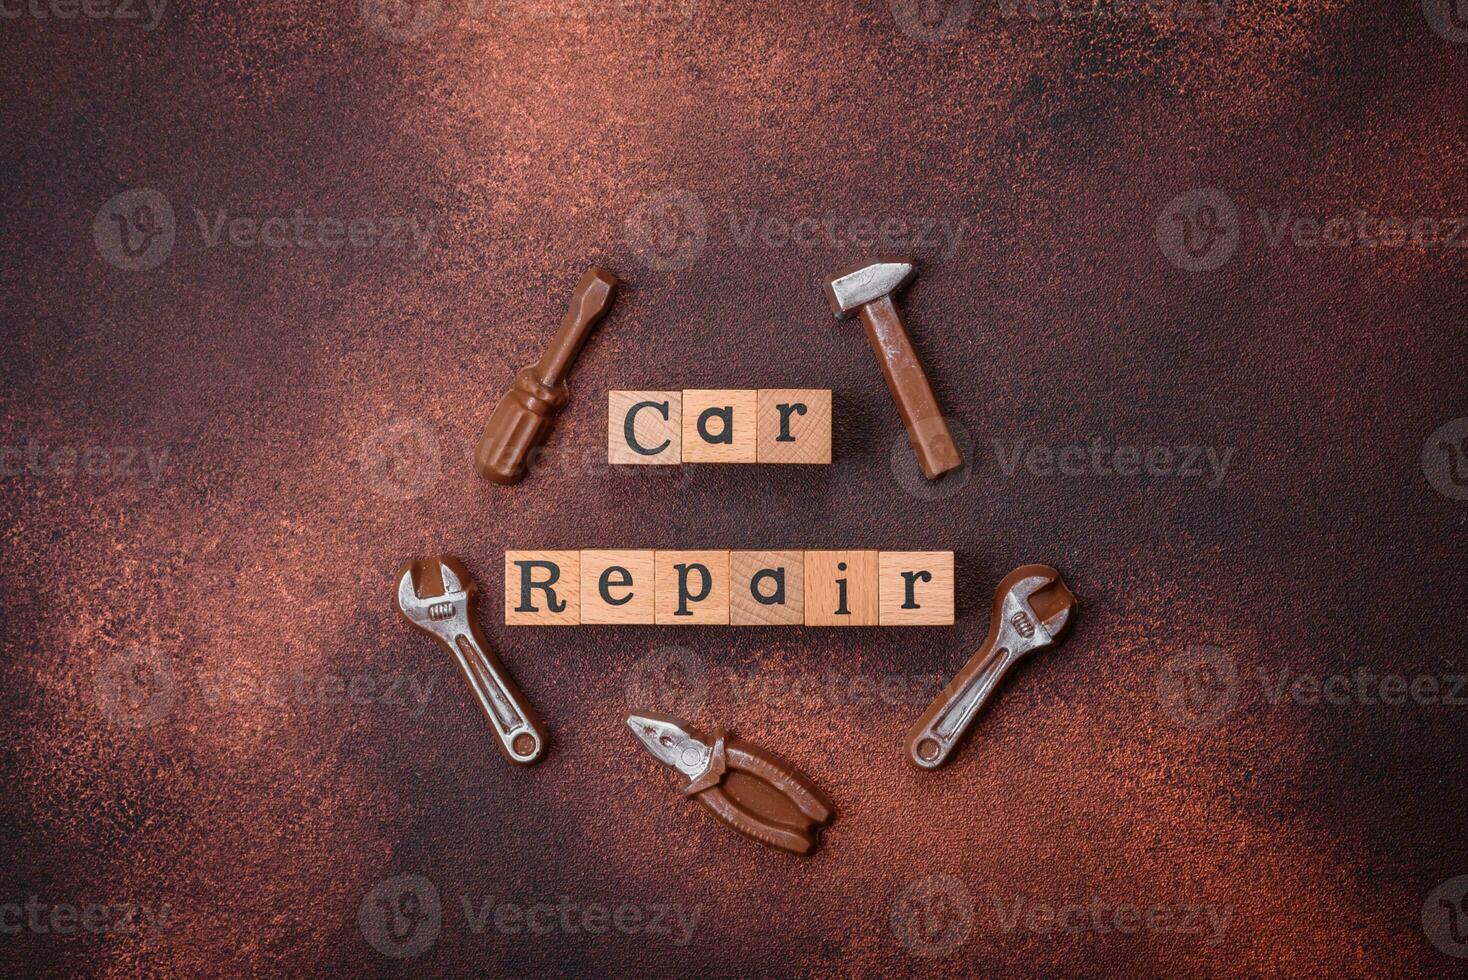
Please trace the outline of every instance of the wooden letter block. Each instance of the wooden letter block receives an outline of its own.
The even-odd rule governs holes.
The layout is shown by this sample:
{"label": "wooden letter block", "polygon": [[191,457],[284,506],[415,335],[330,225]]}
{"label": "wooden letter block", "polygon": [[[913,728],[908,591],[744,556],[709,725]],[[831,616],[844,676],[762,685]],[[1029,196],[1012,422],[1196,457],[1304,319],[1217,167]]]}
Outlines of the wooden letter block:
{"label": "wooden letter block", "polygon": [[660,625],[727,625],[729,621],[729,551],[656,551],[655,556],[655,622]]}
{"label": "wooden letter block", "polygon": [[757,461],[761,463],[784,464],[830,464],[832,457],[832,392],[828,389],[760,389],[757,394],[758,410],[757,433]]}
{"label": "wooden letter block", "polygon": [[637,391],[611,390],[609,394],[608,435],[608,461],[612,464],[655,465],[676,465],[681,462],[682,420],[682,393],[675,391]]}
{"label": "wooden letter block", "polygon": [[952,551],[939,552],[880,552],[879,575],[880,626],[937,625],[952,625],[954,621],[954,556]]}
{"label": "wooden letter block", "polygon": [[505,621],[507,625],[580,625],[580,551],[506,551],[505,556]]}
{"label": "wooden letter block", "polygon": [[757,392],[753,390],[684,390],[683,395],[682,428],[682,461],[686,463],[753,463],[757,461]]}
{"label": "wooden letter block", "polygon": [[879,563],[877,551],[806,551],[805,556],[805,625],[810,626],[874,626],[879,624]]}
{"label": "wooden letter block", "polygon": [[655,620],[654,610],[655,578],[654,550],[631,551],[585,550],[581,552],[580,600],[582,624],[614,625],[653,624]]}
{"label": "wooden letter block", "polygon": [[735,551],[730,553],[730,624],[738,626],[783,625],[800,625],[804,623],[804,553],[800,551]]}

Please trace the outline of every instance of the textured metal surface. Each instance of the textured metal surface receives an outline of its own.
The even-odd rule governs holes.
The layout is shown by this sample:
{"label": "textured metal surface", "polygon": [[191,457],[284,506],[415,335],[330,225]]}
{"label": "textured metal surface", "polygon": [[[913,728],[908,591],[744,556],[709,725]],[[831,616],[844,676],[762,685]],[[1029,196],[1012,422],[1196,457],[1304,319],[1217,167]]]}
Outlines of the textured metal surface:
{"label": "textured metal surface", "polygon": [[[1464,31],[1417,3],[1165,4],[1074,17],[1039,5],[898,3],[428,4],[246,3],[169,6],[152,30],[129,20],[24,15],[2,22],[4,173],[0,667],[7,736],[0,751],[0,961],[7,972],[192,975],[232,972],[571,975],[723,973],[1023,975],[1440,974],[1451,971],[1467,765],[1462,692],[1467,494],[1449,445],[1466,435],[1463,250],[1386,244],[1381,218],[1454,220],[1468,213]],[[552,733],[548,759],[529,772],[501,764],[449,661],[396,618],[393,572],[413,554],[458,553],[494,595],[503,549],[613,542],[957,549],[959,611],[952,630],[489,629]],[[810,860],[785,859],[695,823],[621,728],[629,707],[714,718],[780,752],[839,800],[843,814]],[[834,388],[835,463],[830,467],[607,467],[604,390],[764,386]],[[915,772],[900,758],[903,731],[984,636],[991,583],[1025,560],[1058,566],[1086,610],[1064,648],[1017,670],[970,748],[939,774]],[[915,256],[922,270],[901,301],[972,467],[931,486],[919,477],[868,352],[833,322],[819,285],[829,270],[886,250]],[[595,262],[625,278],[627,291],[577,364],[575,396],[525,484],[491,488],[474,473],[471,450],[496,395],[541,349],[579,273]],[[1383,676],[1437,679],[1437,697],[1381,698]],[[1280,222],[1330,222],[1344,248]],[[581,913],[629,906],[618,927]],[[1117,909],[1157,909],[1144,928]]]}

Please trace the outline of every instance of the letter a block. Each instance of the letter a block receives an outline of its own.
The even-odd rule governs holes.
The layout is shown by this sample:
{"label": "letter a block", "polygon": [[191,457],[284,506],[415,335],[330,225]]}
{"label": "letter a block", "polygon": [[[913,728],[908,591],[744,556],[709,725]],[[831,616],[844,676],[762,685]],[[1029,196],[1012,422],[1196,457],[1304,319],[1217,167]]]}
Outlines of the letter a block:
{"label": "letter a block", "polygon": [[735,551],[730,553],[730,624],[735,626],[802,625],[804,621],[804,553],[800,551]]}
{"label": "letter a block", "polygon": [[880,552],[880,626],[952,625],[954,621],[954,553],[947,552]]}
{"label": "letter a block", "polygon": [[678,465],[682,460],[682,391],[634,391],[612,390],[609,394],[608,435],[608,460],[610,464],[655,465]]}
{"label": "letter a block", "polygon": [[757,461],[757,392],[753,390],[685,390],[683,394],[682,435],[682,461],[686,463],[753,463]]}
{"label": "letter a block", "polygon": [[506,551],[505,556],[505,622],[509,625],[580,625],[581,551]]}

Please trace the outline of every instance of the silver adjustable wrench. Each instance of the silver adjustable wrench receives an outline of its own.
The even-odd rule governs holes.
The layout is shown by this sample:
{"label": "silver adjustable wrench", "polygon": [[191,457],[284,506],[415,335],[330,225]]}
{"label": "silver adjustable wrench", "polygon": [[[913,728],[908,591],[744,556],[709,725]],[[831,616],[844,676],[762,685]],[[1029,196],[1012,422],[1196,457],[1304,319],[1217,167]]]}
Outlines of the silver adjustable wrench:
{"label": "silver adjustable wrench", "polygon": [[921,769],[936,769],[946,762],[985,703],[990,698],[1009,669],[1023,657],[1058,643],[1074,620],[1079,603],[1054,568],[1044,565],[1025,565],[1013,571],[1001,581],[996,592],[990,629],[985,643],[926,710],[907,735],[905,746],[909,761]]}
{"label": "silver adjustable wrench", "polygon": [[530,765],[543,758],[547,739],[541,722],[482,637],[475,611],[477,585],[462,562],[450,556],[437,557],[409,562],[400,573],[397,603],[406,622],[439,640],[454,655],[481,711],[489,722],[502,752],[513,764]]}

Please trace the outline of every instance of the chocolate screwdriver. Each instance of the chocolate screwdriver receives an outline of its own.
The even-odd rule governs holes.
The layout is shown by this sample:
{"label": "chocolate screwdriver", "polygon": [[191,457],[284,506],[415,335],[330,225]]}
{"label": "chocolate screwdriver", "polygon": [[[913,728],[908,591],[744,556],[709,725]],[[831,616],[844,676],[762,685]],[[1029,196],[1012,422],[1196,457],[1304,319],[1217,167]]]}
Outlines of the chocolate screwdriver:
{"label": "chocolate screwdriver", "polygon": [[540,360],[518,372],[513,385],[498,402],[483,432],[475,453],[476,468],[484,478],[502,484],[515,484],[525,477],[531,452],[546,440],[561,409],[569,402],[570,394],[566,378],[594,326],[610,309],[620,280],[606,270],[593,266],[579,280],[562,323]]}

